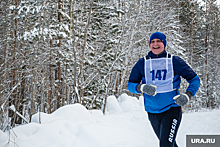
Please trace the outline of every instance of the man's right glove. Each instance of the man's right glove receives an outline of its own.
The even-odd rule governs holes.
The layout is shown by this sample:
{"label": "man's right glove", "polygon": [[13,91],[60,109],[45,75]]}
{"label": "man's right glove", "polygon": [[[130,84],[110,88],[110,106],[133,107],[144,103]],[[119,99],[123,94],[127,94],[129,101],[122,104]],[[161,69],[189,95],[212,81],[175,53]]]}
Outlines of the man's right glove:
{"label": "man's right glove", "polygon": [[145,93],[149,95],[155,96],[156,94],[156,89],[157,87],[153,85],[147,84],[139,84],[138,87],[137,86],[139,92],[141,92]]}
{"label": "man's right glove", "polygon": [[186,91],[186,93],[178,95],[173,98],[175,101],[175,103],[181,106],[182,106],[186,105],[191,98],[192,97],[192,93],[190,91]]}

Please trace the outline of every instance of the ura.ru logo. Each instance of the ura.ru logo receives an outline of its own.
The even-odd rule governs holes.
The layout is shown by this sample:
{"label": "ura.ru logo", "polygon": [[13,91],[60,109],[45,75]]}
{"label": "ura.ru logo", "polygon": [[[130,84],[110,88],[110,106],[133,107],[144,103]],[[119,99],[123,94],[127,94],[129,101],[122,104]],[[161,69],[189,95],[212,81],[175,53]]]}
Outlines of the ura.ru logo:
{"label": "ura.ru logo", "polygon": [[207,139],[199,138],[193,138],[195,139],[191,139],[191,143],[196,144],[196,143],[201,144],[209,144],[207,143],[211,144],[214,144],[215,142],[215,138],[205,138]]}

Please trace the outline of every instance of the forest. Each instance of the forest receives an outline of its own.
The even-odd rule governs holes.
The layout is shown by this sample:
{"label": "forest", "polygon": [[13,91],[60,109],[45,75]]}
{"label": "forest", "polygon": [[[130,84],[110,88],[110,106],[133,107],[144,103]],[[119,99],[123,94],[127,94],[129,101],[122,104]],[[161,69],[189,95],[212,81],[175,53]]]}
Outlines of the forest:
{"label": "forest", "polygon": [[[193,111],[199,111],[205,109],[218,109],[220,106],[220,82],[220,51],[219,47],[220,43],[220,10],[216,0],[127,0],[0,0],[0,129],[3,131],[9,130],[17,125],[29,123],[33,115],[38,112],[42,112],[50,114],[62,106],[77,103],[83,104],[88,110],[95,109],[102,110],[105,114],[105,109],[107,97],[111,95],[119,96],[124,93],[138,97],[140,96],[132,94],[127,90],[127,83],[131,69],[139,58],[143,57],[150,51],[149,46],[149,38],[152,33],[158,31],[163,32],[167,37],[167,44],[166,51],[174,55],[178,55],[188,63],[198,75],[201,80],[201,86],[195,97],[183,108],[184,112]],[[183,79],[180,91],[183,92],[187,89],[188,83]]]}

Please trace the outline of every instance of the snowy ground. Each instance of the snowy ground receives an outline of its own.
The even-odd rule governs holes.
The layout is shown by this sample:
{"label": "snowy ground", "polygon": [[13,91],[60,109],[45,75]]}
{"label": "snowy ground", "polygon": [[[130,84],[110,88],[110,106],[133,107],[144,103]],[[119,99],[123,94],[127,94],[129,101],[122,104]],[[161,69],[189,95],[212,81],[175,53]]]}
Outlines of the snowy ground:
{"label": "snowy ground", "polygon": [[[10,139],[9,136],[9,132],[2,132],[0,129],[0,147],[8,146],[11,147],[81,147],[158,147],[158,141],[149,123],[146,113],[143,108],[143,102],[141,97],[140,100],[123,94],[117,99],[113,96],[108,97],[108,102],[106,115],[103,115],[101,111],[97,110],[88,111],[81,104],[68,105],[61,108],[51,114],[39,113],[33,116],[32,123],[17,127],[10,131]],[[182,121],[177,138],[177,142],[180,147],[185,147],[186,135],[199,135],[203,134],[212,135],[220,135],[220,110],[215,110],[208,112],[184,113],[183,116]],[[39,115],[41,119],[41,124],[39,124]]]}

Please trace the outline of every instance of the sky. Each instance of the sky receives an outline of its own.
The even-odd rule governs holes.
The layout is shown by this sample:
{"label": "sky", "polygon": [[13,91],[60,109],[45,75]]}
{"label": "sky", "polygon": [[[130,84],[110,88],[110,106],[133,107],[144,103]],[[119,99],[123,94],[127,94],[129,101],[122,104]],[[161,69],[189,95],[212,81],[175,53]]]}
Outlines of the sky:
{"label": "sky", "polygon": [[[8,146],[9,147],[158,147],[159,143],[156,136],[153,131],[147,117],[147,113],[144,111],[143,100],[142,96],[138,99],[135,97],[128,96],[127,94],[123,94],[117,98],[114,96],[108,96],[107,106],[105,115],[99,110],[88,110],[83,106],[79,104],[74,104],[63,106],[51,114],[39,113],[35,114],[32,118],[32,123],[27,124],[16,127],[7,132],[2,132],[0,129],[0,147]],[[220,110],[206,111],[200,112],[184,113],[177,137],[177,142],[180,147],[186,147],[186,135],[220,135]]]}

